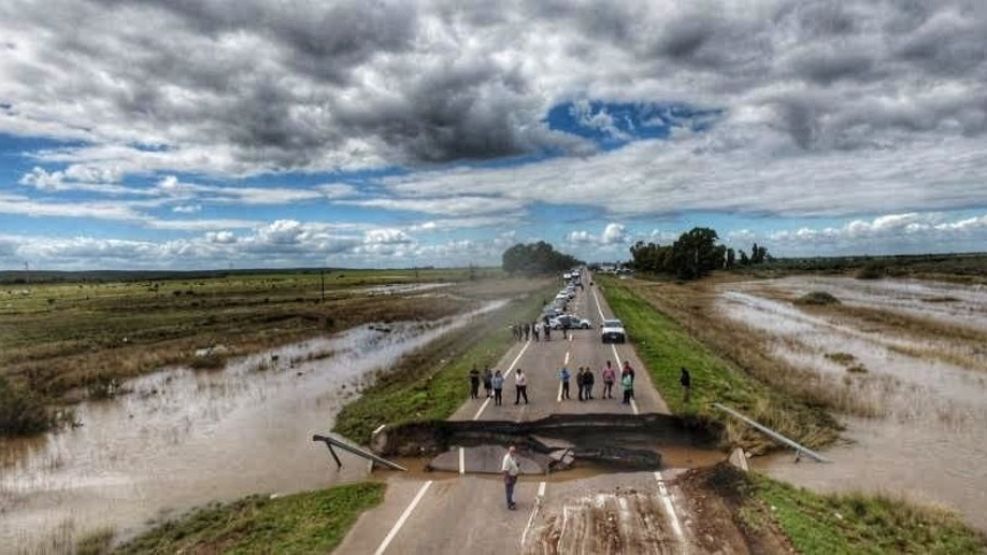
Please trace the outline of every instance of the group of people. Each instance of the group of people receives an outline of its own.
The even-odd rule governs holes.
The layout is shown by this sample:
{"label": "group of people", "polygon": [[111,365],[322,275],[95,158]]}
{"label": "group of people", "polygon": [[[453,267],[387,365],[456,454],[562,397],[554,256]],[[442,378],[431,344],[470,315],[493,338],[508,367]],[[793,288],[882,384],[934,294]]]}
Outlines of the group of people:
{"label": "group of people", "polygon": [[[578,390],[577,396],[579,401],[593,400],[593,389],[596,379],[592,369],[588,367],[579,367],[575,375],[575,379]],[[629,404],[633,396],[635,372],[629,363],[625,360],[620,376],[620,384],[623,391],[623,404]],[[599,373],[603,383],[603,390],[602,399],[613,399],[613,389],[617,381],[617,374],[609,359]],[[570,399],[570,383],[573,375],[568,368],[564,366],[559,371],[559,379],[561,383],[560,392],[560,400]]]}
{"label": "group of people", "polygon": [[[479,399],[479,389],[482,382],[484,390],[484,397],[493,398],[495,406],[502,406],[502,401],[505,378],[500,370],[493,371],[487,366],[481,374],[475,364],[469,372],[470,390],[470,399]],[[522,369],[517,368],[514,375],[516,397],[515,404],[519,404],[522,397],[525,404],[528,404],[527,389],[527,378]]]}
{"label": "group of people", "polygon": [[545,341],[551,341],[551,325],[550,327],[547,317],[544,322],[518,323],[510,325],[513,337],[516,341],[527,341],[532,339],[537,342],[540,341],[543,335]]}

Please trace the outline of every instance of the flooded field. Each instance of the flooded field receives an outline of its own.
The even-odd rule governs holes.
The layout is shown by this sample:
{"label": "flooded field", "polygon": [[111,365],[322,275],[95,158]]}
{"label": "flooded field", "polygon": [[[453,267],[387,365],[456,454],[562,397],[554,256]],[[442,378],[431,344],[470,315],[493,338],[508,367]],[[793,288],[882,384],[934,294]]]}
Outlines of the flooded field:
{"label": "flooded field", "polygon": [[468,322],[473,316],[502,307],[505,301],[496,301],[468,314],[427,323],[391,323],[386,328],[362,326],[327,337],[297,343],[232,361],[223,371],[197,372],[184,368],[167,369],[124,383],[129,393],[110,401],[80,403],[75,409],[80,427],[27,440],[0,441],[0,545],[3,552],[34,551],[43,545],[72,545],[71,536],[108,526],[115,530],[118,538],[130,536],[153,520],[215,500],[229,500],[253,493],[288,493],[361,478],[366,474],[366,462],[340,452],[344,466],[339,472],[322,443],[311,442],[312,433],[328,433],[340,408],[375,376],[375,371],[393,364],[399,357]]}
{"label": "flooded field", "polygon": [[[858,406],[869,407],[872,418],[841,416],[849,441],[826,451],[835,464],[792,464],[790,454],[761,460],[756,464],[775,477],[824,491],[859,490],[897,493],[920,500],[957,508],[972,525],[987,531],[987,425],[987,352],[980,337],[987,337],[987,291],[981,287],[898,280],[865,281],[832,277],[794,277],[723,285],[715,305],[720,313],[757,334],[771,354],[795,366],[844,383]],[[809,292],[827,292],[840,302],[826,307],[806,306],[793,302]]]}

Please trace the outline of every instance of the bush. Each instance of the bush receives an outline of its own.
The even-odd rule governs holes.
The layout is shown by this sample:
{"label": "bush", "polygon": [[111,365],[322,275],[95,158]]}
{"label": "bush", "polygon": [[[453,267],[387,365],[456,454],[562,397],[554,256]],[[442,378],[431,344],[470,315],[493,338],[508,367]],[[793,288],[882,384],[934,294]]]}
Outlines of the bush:
{"label": "bush", "polygon": [[54,420],[49,413],[45,404],[42,399],[25,388],[17,386],[11,383],[4,377],[0,375],[0,436],[29,435],[46,431],[53,426]]}
{"label": "bush", "polygon": [[883,266],[876,264],[868,264],[857,271],[855,277],[862,280],[873,280],[880,279],[885,276],[886,272]]}

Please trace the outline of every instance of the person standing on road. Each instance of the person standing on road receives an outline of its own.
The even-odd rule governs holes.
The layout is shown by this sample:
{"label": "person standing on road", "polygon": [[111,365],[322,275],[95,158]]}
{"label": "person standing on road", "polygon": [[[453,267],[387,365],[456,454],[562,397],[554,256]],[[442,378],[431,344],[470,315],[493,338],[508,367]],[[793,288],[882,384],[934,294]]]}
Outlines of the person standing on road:
{"label": "person standing on road", "polygon": [[535,322],[532,325],[532,331],[534,338],[536,342],[540,341],[540,328],[539,323]]}
{"label": "person standing on road", "polygon": [[494,392],[494,396],[495,406],[502,406],[502,391],[504,382],[504,378],[500,370],[497,370],[495,374],[492,379],[492,384]]}
{"label": "person standing on road", "polygon": [[612,392],[613,386],[616,380],[616,373],[614,369],[611,365],[611,361],[608,360],[605,367],[601,370],[601,375],[604,385],[603,398],[608,399],[613,399]]}
{"label": "person standing on road", "polygon": [[689,371],[685,367],[681,367],[680,372],[680,383],[683,389],[683,402],[687,404],[690,402],[691,386],[691,377]]}
{"label": "person standing on road", "polygon": [[560,400],[566,400],[570,399],[570,382],[571,374],[569,370],[564,366],[560,369],[559,375],[561,386]]}
{"label": "person standing on road", "polygon": [[584,393],[585,389],[585,381],[584,368],[580,366],[577,371],[576,378],[577,389],[578,389],[577,397],[579,401],[584,401],[585,399]]}
{"label": "person standing on road", "polygon": [[590,367],[586,367],[584,373],[584,384],[585,396],[586,400],[593,400],[592,390],[595,382],[595,378],[593,373]]}
{"label": "person standing on road", "polygon": [[545,341],[547,342],[551,340],[551,327],[547,322],[543,324],[542,328],[544,331]]}
{"label": "person standing on road", "polygon": [[527,387],[527,377],[519,367],[515,372],[516,400],[515,405],[519,404],[521,398],[523,397],[526,405],[529,403],[526,391]]}
{"label": "person standing on road", "polygon": [[524,340],[527,341],[530,339],[530,324],[526,323],[524,325]]}
{"label": "person standing on road", "polygon": [[516,446],[510,445],[502,461],[502,471],[504,479],[507,508],[514,511],[516,507],[513,497],[515,485],[517,481],[519,473],[519,467],[518,462],[515,456],[516,450]]}
{"label": "person standing on road", "polygon": [[470,389],[470,399],[477,399],[480,382],[480,373],[474,364],[469,373]]}
{"label": "person standing on road", "polygon": [[621,379],[621,383],[623,391],[623,399],[622,404],[630,404],[630,401],[633,395],[633,376],[629,373],[623,373]]}
{"label": "person standing on road", "polygon": [[634,369],[630,366],[628,361],[625,361],[622,371],[622,377],[627,374],[631,376],[632,383],[635,378],[635,373]]}
{"label": "person standing on road", "polygon": [[487,364],[482,377],[485,394],[484,396],[488,398],[492,396],[492,381],[493,375]]}

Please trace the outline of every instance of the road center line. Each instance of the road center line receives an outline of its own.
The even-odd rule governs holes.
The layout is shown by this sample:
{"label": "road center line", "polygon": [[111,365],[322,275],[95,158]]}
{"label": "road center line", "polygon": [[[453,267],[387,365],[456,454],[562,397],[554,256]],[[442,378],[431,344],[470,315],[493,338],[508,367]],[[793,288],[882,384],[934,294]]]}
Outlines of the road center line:
{"label": "road center line", "polygon": [[[523,347],[503,375],[504,380],[506,381],[508,377],[513,371],[518,362],[528,347],[531,343],[530,339]],[[478,420],[481,415],[490,402],[491,398],[487,397],[483,403],[477,411],[472,420]]]}
{"label": "road center line", "polygon": [[682,552],[687,552],[687,546],[679,520],[673,504],[660,471],[655,471],[654,475],[658,483],[659,493],[671,521],[672,528],[679,543],[682,548]]}
{"label": "road center line", "polygon": [[433,482],[429,480],[419,490],[409,505],[401,515],[376,551],[374,555],[382,555],[402,527]]}
{"label": "road center line", "polygon": [[464,475],[465,471],[465,459],[464,450],[463,446],[458,448],[459,468],[459,473]]}
{"label": "road center line", "polygon": [[557,402],[561,402],[562,400],[563,383],[562,382],[560,378],[558,393],[557,398]]}
{"label": "road center line", "polygon": [[538,492],[535,502],[535,505],[529,517],[529,519],[521,537],[521,543],[522,551],[525,544],[528,533],[536,515],[541,507],[545,492],[546,486],[546,482],[542,481],[539,485]]}
{"label": "road center line", "polygon": [[564,361],[564,365],[566,365],[569,363],[570,357],[570,353],[568,350],[565,354]]}

